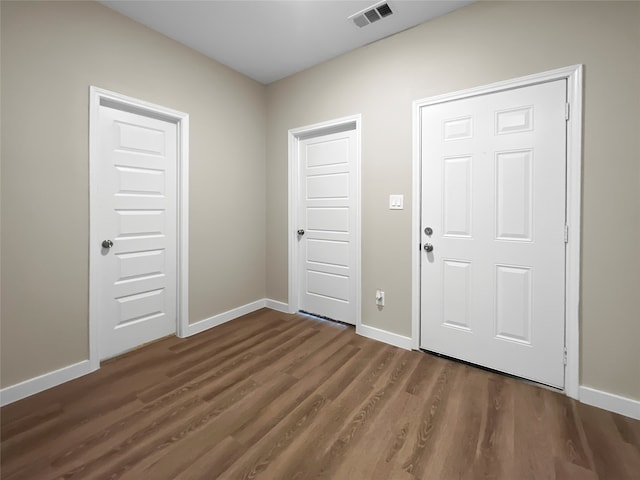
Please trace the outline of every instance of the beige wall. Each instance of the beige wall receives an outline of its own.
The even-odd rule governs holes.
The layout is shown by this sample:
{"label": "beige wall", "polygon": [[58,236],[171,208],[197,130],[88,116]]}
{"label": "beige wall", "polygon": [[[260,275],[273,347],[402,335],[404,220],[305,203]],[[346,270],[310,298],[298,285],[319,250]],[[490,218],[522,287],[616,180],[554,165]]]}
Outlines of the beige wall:
{"label": "beige wall", "polygon": [[2,212],[1,385],[6,386],[88,358],[88,104],[90,84],[190,113],[190,318],[193,322],[265,297],[265,251],[262,233],[265,227],[265,87],[209,59],[94,2],[2,2],[1,50],[2,151]]}
{"label": "beige wall", "polygon": [[[267,89],[267,296],[276,300],[287,301],[287,129],[357,113],[363,115],[362,196],[362,319],[365,324],[407,336],[411,335],[411,209],[389,212],[387,205],[389,193],[403,193],[407,203],[411,197],[412,136],[411,109],[412,100],[575,64],[585,64],[584,117],[583,216],[581,351],[582,384],[640,400],[640,276],[640,144],[640,3],[480,2],[270,85]],[[381,312],[375,307],[374,295],[376,287],[386,290],[386,306]]]}

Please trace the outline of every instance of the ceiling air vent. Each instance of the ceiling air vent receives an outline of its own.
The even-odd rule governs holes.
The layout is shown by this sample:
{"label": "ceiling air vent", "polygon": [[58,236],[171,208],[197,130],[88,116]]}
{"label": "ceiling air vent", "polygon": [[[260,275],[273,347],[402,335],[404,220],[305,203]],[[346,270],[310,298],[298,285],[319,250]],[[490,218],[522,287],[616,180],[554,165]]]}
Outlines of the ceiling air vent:
{"label": "ceiling air vent", "polygon": [[366,11],[364,15],[369,22],[372,23],[380,19],[381,18],[375,9],[370,10]]}
{"label": "ceiling air vent", "polygon": [[393,12],[387,1],[381,1],[367,8],[348,17],[355,25],[361,28],[393,14]]}
{"label": "ceiling air vent", "polygon": [[377,10],[377,11],[380,15],[383,18],[392,14],[393,13],[391,9],[388,4],[389,3],[384,3],[375,9]]}

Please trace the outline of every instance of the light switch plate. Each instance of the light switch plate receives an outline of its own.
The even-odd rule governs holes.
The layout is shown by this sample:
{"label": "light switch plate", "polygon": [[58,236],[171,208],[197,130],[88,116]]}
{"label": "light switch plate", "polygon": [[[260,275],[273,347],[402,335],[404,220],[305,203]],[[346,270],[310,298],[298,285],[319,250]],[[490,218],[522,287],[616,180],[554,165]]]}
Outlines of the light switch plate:
{"label": "light switch plate", "polygon": [[403,198],[404,196],[400,194],[391,194],[389,197],[389,209],[396,209],[400,210],[403,209]]}

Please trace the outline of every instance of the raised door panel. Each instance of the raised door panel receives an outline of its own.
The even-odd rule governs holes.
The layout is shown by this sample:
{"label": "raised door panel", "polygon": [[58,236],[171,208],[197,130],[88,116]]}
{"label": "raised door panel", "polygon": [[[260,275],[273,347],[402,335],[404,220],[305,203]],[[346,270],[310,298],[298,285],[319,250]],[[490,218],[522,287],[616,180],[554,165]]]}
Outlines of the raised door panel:
{"label": "raised door panel", "polygon": [[501,152],[496,152],[495,156],[496,214],[495,212],[496,237],[499,240],[533,241],[532,225],[533,217],[533,151],[529,149]]}
{"label": "raised door panel", "polygon": [[472,156],[459,156],[443,158],[443,184],[442,189],[443,203],[443,234],[447,236],[472,237]]}

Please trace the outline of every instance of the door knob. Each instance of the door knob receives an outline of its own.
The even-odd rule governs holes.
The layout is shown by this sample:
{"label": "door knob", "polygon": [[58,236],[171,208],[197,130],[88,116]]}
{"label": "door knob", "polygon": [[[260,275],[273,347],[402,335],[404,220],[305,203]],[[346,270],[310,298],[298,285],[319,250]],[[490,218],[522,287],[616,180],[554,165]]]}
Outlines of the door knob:
{"label": "door knob", "polygon": [[303,236],[305,233],[306,232],[302,229],[298,229],[297,232],[297,233],[299,236]]}
{"label": "door knob", "polygon": [[101,246],[106,249],[111,249],[109,248],[113,247],[113,242],[110,240],[103,240]]}
{"label": "door knob", "polygon": [[432,252],[434,248],[432,244],[428,243],[425,243],[424,248],[424,249],[427,253]]}

